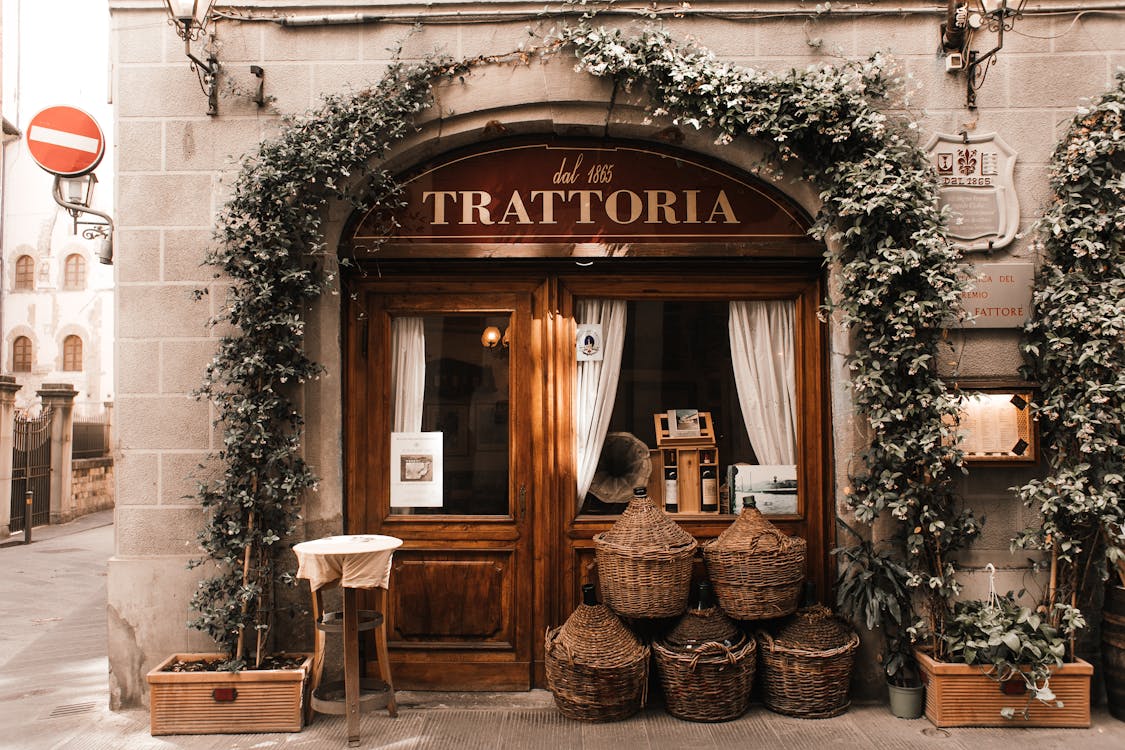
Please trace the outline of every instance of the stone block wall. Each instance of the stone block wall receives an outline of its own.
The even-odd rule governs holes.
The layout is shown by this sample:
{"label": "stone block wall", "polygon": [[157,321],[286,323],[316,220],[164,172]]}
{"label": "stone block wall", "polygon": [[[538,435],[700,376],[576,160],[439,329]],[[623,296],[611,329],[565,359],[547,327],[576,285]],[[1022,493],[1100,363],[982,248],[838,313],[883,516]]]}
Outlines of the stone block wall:
{"label": "stone block wall", "polygon": [[[560,21],[539,17],[543,3],[440,2],[429,4],[299,0],[223,3],[223,7],[263,17],[366,13],[398,16],[405,21],[295,27],[223,18],[213,30],[222,70],[218,117],[206,116],[206,99],[157,0],[112,0],[114,97],[117,107],[116,373],[116,455],[117,551],[110,565],[110,655],[114,705],[136,705],[144,700],[143,673],[169,652],[210,648],[206,638],[185,628],[191,588],[199,573],[183,567],[196,553],[201,510],[191,497],[196,480],[208,477],[207,456],[222,445],[209,406],[192,397],[222,331],[207,328],[223,299],[224,285],[203,262],[239,158],[277,130],[281,114],[301,114],[326,94],[354,91],[377,79],[395,55],[409,60],[438,50],[453,57],[511,52]],[[1021,232],[1027,232],[1049,198],[1046,169],[1052,150],[1077,106],[1107,90],[1125,54],[1120,15],[1029,15],[1017,22],[978,96],[978,110],[965,109],[965,76],[947,74],[938,49],[943,3],[906,0],[881,13],[882,3],[856,4],[854,13],[815,14],[804,4],[766,0],[757,4],[699,3],[683,18],[666,17],[662,22],[678,39],[692,38],[732,63],[776,71],[887,52],[897,58],[921,142],[932,132],[997,132],[1019,152],[1016,173]],[[649,124],[628,100],[643,103],[643,92],[622,92],[618,108],[609,108],[610,86],[574,72],[570,58],[549,63],[486,68],[441,89],[439,106],[419,119],[426,130],[413,139],[413,154],[431,154],[470,138],[492,119],[526,132],[610,132],[635,136],[667,126],[666,121]],[[306,525],[315,535],[341,529],[341,502],[338,298],[328,298],[310,313],[309,341],[314,359],[329,366],[327,375],[307,390],[307,458],[322,481],[306,506]],[[1032,472],[973,467],[961,485],[965,501],[993,520],[974,553],[984,560],[1007,554],[1007,537],[1030,519],[1007,487],[1023,482]],[[954,332],[942,367],[961,376],[1014,378],[1021,360],[1016,330]],[[838,498],[842,498],[857,439],[842,362],[848,335],[832,330],[832,394]],[[753,143],[719,148],[708,133],[689,133],[687,145],[749,165]],[[429,14],[502,12],[498,23],[426,23]],[[987,260],[1034,260],[1026,235]],[[262,65],[268,106],[260,109],[250,98],[257,84],[249,66]],[[815,196],[808,186],[791,181],[785,188],[815,212]],[[605,16],[605,24],[636,28],[648,22],[637,17]],[[347,212],[336,211],[326,239],[332,248]]]}
{"label": "stone block wall", "polygon": [[113,459],[109,457],[104,458],[76,459],[72,462],[72,508],[76,517],[114,507],[115,484]]}

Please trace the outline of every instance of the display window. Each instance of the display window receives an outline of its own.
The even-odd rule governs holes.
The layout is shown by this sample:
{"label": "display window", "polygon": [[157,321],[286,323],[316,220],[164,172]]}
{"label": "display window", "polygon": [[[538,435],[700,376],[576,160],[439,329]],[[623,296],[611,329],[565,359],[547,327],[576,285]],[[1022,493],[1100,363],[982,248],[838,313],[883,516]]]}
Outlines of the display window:
{"label": "display window", "polygon": [[[750,500],[770,514],[797,514],[797,465],[794,306],[793,300],[632,300],[580,299],[575,302],[576,364],[574,393],[577,494],[580,514],[616,513],[632,495],[633,486],[648,486],[669,512],[737,512]],[[696,462],[680,467],[681,460]]]}

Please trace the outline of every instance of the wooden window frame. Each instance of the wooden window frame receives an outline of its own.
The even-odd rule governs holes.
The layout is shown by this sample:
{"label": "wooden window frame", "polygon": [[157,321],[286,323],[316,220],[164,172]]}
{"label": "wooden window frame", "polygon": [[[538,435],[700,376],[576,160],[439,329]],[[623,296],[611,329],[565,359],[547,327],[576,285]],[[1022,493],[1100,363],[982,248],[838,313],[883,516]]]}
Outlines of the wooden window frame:
{"label": "wooden window frame", "polygon": [[32,372],[34,361],[34,346],[30,338],[26,336],[18,336],[13,340],[12,349],[12,372],[28,373]]}
{"label": "wooden window frame", "polygon": [[15,271],[13,285],[14,291],[34,291],[36,287],[35,282],[35,261],[33,257],[25,254],[18,257],[15,263]]}
{"label": "wooden window frame", "polygon": [[64,262],[64,282],[63,286],[64,290],[73,291],[86,289],[87,283],[87,266],[86,259],[80,254],[74,253],[67,256]]}
{"label": "wooden window frame", "polygon": [[84,371],[84,343],[81,337],[74,334],[66,336],[63,341],[63,355],[62,370],[65,372],[80,372]]}

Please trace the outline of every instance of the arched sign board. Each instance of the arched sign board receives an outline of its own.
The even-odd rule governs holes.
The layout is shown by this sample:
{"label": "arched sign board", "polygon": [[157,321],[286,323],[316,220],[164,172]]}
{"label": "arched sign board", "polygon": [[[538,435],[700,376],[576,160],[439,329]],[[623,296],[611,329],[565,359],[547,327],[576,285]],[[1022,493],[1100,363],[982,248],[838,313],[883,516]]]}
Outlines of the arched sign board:
{"label": "arched sign board", "polygon": [[77,177],[87,174],[97,167],[104,155],[105,145],[103,133],[94,118],[82,110],[67,106],[54,106],[41,111],[33,117],[28,126],[26,140],[31,156],[40,167],[53,174],[64,177]]}
{"label": "arched sign board", "polygon": [[350,236],[358,257],[385,239],[399,246],[493,244],[512,246],[551,243],[645,244],[736,243],[751,241],[806,241],[810,222],[803,210],[771,186],[721,163],[702,156],[646,144],[555,140],[546,142],[488,144],[452,154],[401,177],[404,191],[394,230],[384,210],[376,206],[360,218]]}

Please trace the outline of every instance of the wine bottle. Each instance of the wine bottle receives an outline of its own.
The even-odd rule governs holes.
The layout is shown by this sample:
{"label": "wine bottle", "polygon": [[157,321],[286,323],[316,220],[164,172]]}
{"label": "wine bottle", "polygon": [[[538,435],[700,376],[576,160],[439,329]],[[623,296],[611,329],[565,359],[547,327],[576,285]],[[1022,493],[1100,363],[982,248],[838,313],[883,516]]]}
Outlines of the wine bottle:
{"label": "wine bottle", "polygon": [[804,580],[803,586],[801,608],[811,607],[817,603],[817,594],[815,581],[810,580]]}
{"label": "wine bottle", "polygon": [[697,585],[697,599],[696,610],[700,611],[712,608],[715,606],[714,590],[710,581],[700,581]]}
{"label": "wine bottle", "polygon": [[678,512],[678,486],[677,469],[673,467],[666,467],[664,470],[664,510],[669,513],[674,513]]}
{"label": "wine bottle", "polygon": [[717,512],[718,508],[718,484],[716,475],[716,471],[714,467],[703,467],[701,471],[701,510],[704,512]]}
{"label": "wine bottle", "polygon": [[594,584],[584,584],[582,587],[582,597],[584,605],[595,606],[599,604],[596,594],[596,588]]}

